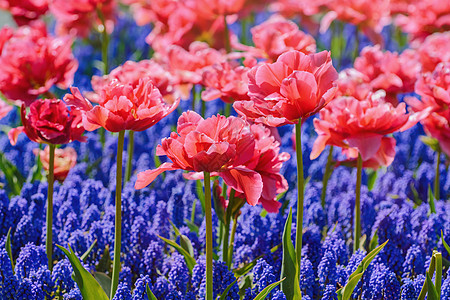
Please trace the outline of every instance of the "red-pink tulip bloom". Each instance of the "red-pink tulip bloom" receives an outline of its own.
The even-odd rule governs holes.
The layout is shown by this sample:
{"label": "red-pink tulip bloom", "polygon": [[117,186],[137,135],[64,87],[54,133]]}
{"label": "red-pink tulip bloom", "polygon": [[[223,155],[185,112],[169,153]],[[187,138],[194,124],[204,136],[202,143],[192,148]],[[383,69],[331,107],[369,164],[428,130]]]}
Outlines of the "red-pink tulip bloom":
{"label": "red-pink tulip bloom", "polygon": [[423,98],[425,97],[429,97],[433,99],[435,103],[443,109],[448,109],[450,106],[450,62],[438,64],[434,71],[431,73],[423,73],[419,78],[416,83],[415,88],[415,92]]}
{"label": "red-pink tulip bloom", "polygon": [[414,51],[410,50],[405,50],[401,55],[394,52],[382,51],[379,45],[374,46],[366,46],[361,52],[360,56],[355,59],[354,68],[361,73],[365,75],[365,81],[371,85],[373,91],[381,89],[385,90],[389,101],[396,105],[397,102],[397,94],[402,93],[409,93],[414,91],[414,84],[420,70],[420,65]]}
{"label": "red-pink tulip bloom", "polygon": [[334,145],[342,148],[347,157],[355,160],[360,152],[363,162],[371,166],[388,165],[392,163],[395,155],[395,138],[386,136],[397,131],[402,131],[407,129],[414,125],[418,120],[416,116],[408,114],[405,108],[405,103],[400,103],[396,108],[391,104],[378,95],[374,94],[363,100],[359,100],[352,97],[340,97],[334,100],[324,109],[320,113],[320,119],[314,119],[314,126],[318,136],[314,144],[310,157],[313,159],[317,158],[327,145]]}
{"label": "red-pink tulip bloom", "polygon": [[249,124],[240,118],[235,117],[213,116],[205,120],[195,112],[187,111],[180,116],[177,126],[177,133],[172,132],[170,137],[162,140],[161,145],[157,147],[157,155],[166,155],[172,162],[163,164],[155,170],[149,170],[139,173],[135,188],[140,189],[148,185],[160,174],[165,171],[179,169],[197,172],[211,172],[213,176],[220,175],[228,186],[245,195],[248,203],[254,205],[258,204],[263,188],[263,183],[260,174],[245,165],[254,158],[256,150],[254,137],[249,128]]}
{"label": "red-pink tulip bloom", "polygon": [[0,91],[9,99],[15,102],[19,105],[22,103],[29,105],[41,94],[46,93],[54,84],[65,89],[73,82],[73,77],[79,64],[71,53],[71,39],[67,37],[61,38],[56,38],[48,36],[39,23],[35,24],[31,27],[23,27],[17,30],[12,37],[7,40],[1,50],[0,59]]}
{"label": "red-pink tulip bloom", "polygon": [[217,0],[213,1],[205,0],[196,0],[198,10],[200,14],[204,14],[208,16],[223,16],[235,14],[241,11],[244,5],[245,0]]}
{"label": "red-pink tulip bloom", "polygon": [[58,144],[66,144],[75,141],[85,141],[86,138],[82,136],[84,129],[81,123],[82,121],[81,112],[76,109],[70,109],[64,102],[59,99],[38,99],[30,105],[28,114],[25,105],[22,105],[21,112],[21,118],[23,126],[11,130],[8,134],[12,145],[15,145],[19,134],[24,131],[29,139],[37,143]]}
{"label": "red-pink tulip bloom", "polygon": [[329,52],[325,51],[315,54],[306,55],[301,52],[293,50],[282,54],[275,63],[256,66],[249,73],[249,93],[250,101],[238,101],[234,103],[234,107],[237,112],[251,120],[271,126],[278,126],[295,123],[300,119],[304,120],[317,112],[333,99],[337,89],[334,82],[339,76],[332,65]]}
{"label": "red-pink tulip bloom", "polygon": [[218,63],[203,69],[202,80],[202,84],[206,89],[202,92],[201,97],[203,101],[210,101],[218,98],[227,103],[232,103],[236,100],[249,100],[247,95],[248,91],[248,85],[247,74],[249,69],[236,63],[230,62],[224,62]]}
{"label": "red-pink tulip bloom", "polygon": [[402,31],[410,34],[413,39],[421,41],[434,32],[444,32],[450,29],[450,1],[432,0],[428,0],[426,1],[413,1],[409,3],[407,13],[396,17],[396,25],[400,27]]}
{"label": "red-pink tulip bloom", "polygon": [[[77,159],[77,155],[76,150],[70,147],[60,148],[55,149],[54,166],[54,178],[59,181],[64,181],[68,174],[70,170],[76,165]],[[35,155],[39,155],[44,170],[49,171],[49,159],[50,147],[46,146],[44,150],[34,149],[33,152]]]}
{"label": "red-pink tulip bloom", "polygon": [[179,98],[174,104],[170,105],[165,103],[160,92],[153,84],[149,78],[145,78],[140,80],[139,84],[135,87],[130,84],[123,84],[114,79],[100,91],[99,105],[93,106],[87,99],[83,97],[78,88],[71,88],[72,94],[65,95],[65,101],[70,105],[78,108],[83,111],[83,124],[87,131],[92,131],[102,127],[111,132],[118,132],[124,130],[142,131],[147,129],[155,124],[174,110],[179,105]]}
{"label": "red-pink tulip bloom", "polygon": [[421,121],[422,124],[427,135],[433,137],[439,141],[439,145],[443,152],[448,156],[450,156],[450,108],[443,111],[433,112],[426,118]]}
{"label": "red-pink tulip bloom", "polygon": [[48,9],[48,0],[0,0],[0,9],[4,9],[10,11],[11,14],[16,22],[19,26],[26,25],[30,22],[37,19],[42,15],[46,13]]}
{"label": "red-pink tulip bloom", "polygon": [[447,50],[450,49],[450,32],[445,32],[443,33],[436,33],[431,35],[427,37],[423,43],[421,43],[417,51],[419,55],[419,59],[422,66],[422,72],[432,72],[435,68],[440,62],[450,62],[450,51]]}
{"label": "red-pink tulip bloom", "polygon": [[310,54],[316,52],[316,44],[314,39],[312,36],[301,31],[295,23],[280,16],[273,16],[270,19],[251,29],[252,37],[255,47],[250,49],[257,57],[261,57],[269,59],[269,61],[276,61],[280,55],[290,50],[297,50],[306,54]]}
{"label": "red-pink tulip bloom", "polygon": [[368,2],[365,0],[348,0],[343,2],[338,0],[332,0],[327,3],[329,11],[321,20],[321,32],[326,32],[332,22],[336,19],[358,26],[368,37],[374,44],[383,44],[383,39],[381,33],[383,27],[389,24],[391,20],[390,17],[390,12],[389,8],[390,2],[389,0],[377,0]]}
{"label": "red-pink tulip bloom", "polygon": [[372,87],[366,75],[352,68],[342,70],[339,74],[338,80],[336,81],[338,89],[336,96],[338,97],[343,96],[350,96],[360,100],[366,99],[372,91]]}
{"label": "red-pink tulip bloom", "polygon": [[131,84],[133,88],[136,88],[142,78],[148,77],[161,93],[167,103],[173,103],[181,96],[187,98],[188,96],[181,93],[181,89],[174,85],[175,78],[160,64],[159,64],[153,60],[143,60],[138,62],[128,61],[114,69],[107,75],[101,76],[93,76],[91,82],[93,89],[97,94],[92,97],[87,97],[96,102],[97,102],[102,89],[109,84],[112,80],[116,80],[123,84]]}
{"label": "red-pink tulip bloom", "polygon": [[50,2],[50,10],[57,21],[56,30],[59,34],[70,34],[83,37],[87,37],[93,27],[101,26],[102,24],[101,20],[98,15],[98,10],[101,12],[105,21],[107,32],[111,33],[113,30],[115,20],[116,6],[116,1],[112,0],[81,0],[77,1],[71,0],[54,0]]}

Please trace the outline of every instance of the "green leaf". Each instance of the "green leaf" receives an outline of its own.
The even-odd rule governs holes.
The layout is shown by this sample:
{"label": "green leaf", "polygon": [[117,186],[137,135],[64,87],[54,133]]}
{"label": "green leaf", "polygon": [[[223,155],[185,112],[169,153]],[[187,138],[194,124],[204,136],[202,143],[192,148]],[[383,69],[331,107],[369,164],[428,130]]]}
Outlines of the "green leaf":
{"label": "green leaf", "polygon": [[108,300],[108,297],[100,285],[95,279],[82,265],[80,261],[69,245],[69,250],[68,250],[61,246],[57,245],[57,247],[63,251],[70,261],[74,271],[74,279],[77,284],[80,291],[84,300]]}
{"label": "green leaf", "polygon": [[[269,285],[262,290],[254,299],[255,300],[262,300],[266,298],[273,289],[285,280],[285,278],[282,279],[276,282]],[[294,298],[297,299],[302,299],[300,298]]]}
{"label": "green leaf", "polygon": [[426,280],[428,288],[427,300],[440,300],[440,298],[437,292],[436,288],[433,283],[428,272],[427,272],[426,276]]}
{"label": "green leaf", "polygon": [[358,274],[351,279],[349,279],[349,280],[345,286],[337,291],[338,295],[340,295],[339,299],[346,300],[350,299],[351,296],[355,288],[362,276],[363,276],[364,272],[363,272],[359,274]]}
{"label": "green leaf", "polygon": [[96,270],[100,272],[106,272],[110,270],[111,266],[111,259],[109,245],[106,245],[101,258],[100,259],[96,267]]}
{"label": "green leaf", "polygon": [[83,262],[86,262],[86,260],[90,253],[93,249],[97,243],[97,239],[95,239],[91,245],[87,250],[80,258]]}
{"label": "green leaf", "polygon": [[378,233],[377,235],[378,227],[375,231],[373,236],[369,243],[369,251],[371,251],[375,249],[378,244]]}
{"label": "green leaf", "polygon": [[182,234],[180,232],[179,230],[173,222],[169,219],[168,220],[172,226],[174,230],[175,236],[177,237]]}
{"label": "green leaf", "polygon": [[371,262],[375,257],[384,247],[388,242],[390,240],[388,240],[376,248],[368,254],[366,256],[360,263],[357,268],[350,276],[348,280],[350,282],[353,278],[354,277],[364,272],[367,268]]}
{"label": "green leaf", "polygon": [[15,165],[10,162],[5,156],[4,153],[0,152],[0,169],[4,174],[9,186],[11,190],[12,195],[19,195],[21,191],[22,187],[25,182],[25,178],[22,175],[18,170]]}
{"label": "green leaf", "polygon": [[217,216],[222,223],[225,223],[225,209],[222,203],[221,204],[221,199],[223,199],[221,193],[218,192],[219,182],[218,180],[214,180],[213,185],[212,194],[212,198],[214,205],[214,210]]}
{"label": "green leaf", "polygon": [[283,250],[282,263],[281,276],[284,280],[281,284],[281,288],[285,295],[287,300],[301,299],[301,294],[299,284],[299,270],[296,258],[296,253],[291,238],[292,214],[292,208],[291,208],[287,219],[285,225],[283,235]]}
{"label": "green leaf", "polygon": [[202,180],[197,180],[196,183],[196,187],[197,195],[200,201],[202,209],[202,213],[205,214],[205,197],[203,189],[203,185],[201,181]]}
{"label": "green leaf", "polygon": [[5,245],[5,248],[9,258],[10,258],[11,265],[13,273],[14,273],[15,268],[14,266],[14,262],[12,253],[11,240],[11,227],[10,227],[7,233]]}
{"label": "green leaf", "polygon": [[441,236],[443,244],[448,253],[450,254],[450,247],[446,242],[444,239],[443,232],[441,229]]}
{"label": "green leaf", "polygon": [[198,236],[199,231],[199,227],[194,223],[187,219],[185,219],[185,222],[187,226],[190,230],[190,231],[195,232]]}
{"label": "green leaf", "polygon": [[370,192],[374,187],[377,179],[377,174],[378,174],[376,170],[375,171],[369,169],[365,172],[368,173],[368,180],[367,185]]}
{"label": "green leaf", "polygon": [[158,300],[155,295],[154,295],[150,289],[148,284],[146,284],[146,290],[147,296],[149,300]]}
{"label": "green leaf", "polygon": [[180,240],[180,243],[181,247],[187,251],[192,257],[194,256],[194,252],[192,244],[190,240],[187,236],[183,235],[181,235],[179,236]]}
{"label": "green leaf", "polygon": [[244,275],[254,268],[253,267],[256,265],[257,261],[258,260],[264,256],[265,255],[260,255],[250,262],[245,264],[241,267],[237,269],[234,269],[233,272],[236,277],[240,277]]}
{"label": "green leaf", "polygon": [[94,277],[100,285],[105,293],[107,294],[105,295],[109,295],[111,291],[111,287],[112,281],[110,277],[106,274],[102,272],[94,272]]}
{"label": "green leaf", "polygon": [[238,279],[236,278],[232,283],[227,286],[227,287],[221,295],[219,299],[220,300],[225,300],[230,289],[236,284]]}
{"label": "green leaf", "polygon": [[442,272],[443,268],[442,263],[442,254],[439,252],[435,252],[434,255],[436,260],[436,264],[435,287],[438,294],[442,293],[441,292],[442,278]]}
{"label": "green leaf", "polygon": [[196,264],[196,260],[182,247],[173,241],[165,238],[158,235],[158,237],[171,246],[175,248],[178,252],[184,256],[186,263],[190,273],[192,274],[192,270]]}
{"label": "green leaf", "polygon": [[436,212],[435,203],[435,198],[434,196],[430,185],[428,185],[428,200],[430,208],[430,212],[433,214],[437,213]]}

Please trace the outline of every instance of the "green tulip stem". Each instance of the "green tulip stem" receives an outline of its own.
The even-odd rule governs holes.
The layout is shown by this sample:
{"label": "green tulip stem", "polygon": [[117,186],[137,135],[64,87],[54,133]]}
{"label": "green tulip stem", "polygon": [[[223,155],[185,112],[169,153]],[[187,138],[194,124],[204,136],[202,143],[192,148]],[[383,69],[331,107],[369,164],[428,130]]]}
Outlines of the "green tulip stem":
{"label": "green tulip stem", "polygon": [[434,195],[436,200],[440,200],[440,164],[441,152],[439,149],[436,153],[437,156],[436,161],[436,171],[434,185]]}
{"label": "green tulip stem", "polygon": [[128,138],[129,138],[127,150],[128,157],[127,158],[127,163],[125,177],[125,182],[127,182],[130,180],[132,172],[132,164],[134,148],[134,131],[130,129]]}
{"label": "green tulip stem", "polygon": [[333,171],[333,151],[334,147],[330,146],[329,152],[326,165],[325,170],[323,177],[322,183],[321,202],[322,208],[325,208],[327,187],[329,179],[330,178]]}
{"label": "green tulip stem", "polygon": [[297,197],[298,195],[297,204],[296,232],[296,248],[295,246],[296,253],[297,265],[300,271],[301,261],[302,240],[303,222],[303,217],[304,195],[304,184],[303,161],[302,155],[301,132],[301,124],[302,120],[300,118],[295,126],[296,146],[297,170]]}
{"label": "green tulip stem", "polygon": [[204,177],[205,199],[205,207],[206,229],[206,300],[213,300],[213,251],[212,222],[212,212],[211,195],[210,176],[210,172],[204,172]]}
{"label": "green tulip stem", "polygon": [[54,174],[54,163],[55,151],[56,145],[52,144],[49,144],[49,164],[48,187],[47,203],[46,220],[46,250],[48,261],[48,266],[50,271],[52,271],[53,264],[52,255],[53,251],[52,246],[52,236],[53,214],[53,196]]}
{"label": "green tulip stem", "polygon": [[112,277],[110,299],[113,299],[117,289],[119,280],[120,266],[121,242],[121,213],[122,215],[121,206],[122,180],[122,165],[125,131],[123,130],[119,132],[117,152],[116,171],[116,178],[115,205],[116,209],[115,216],[115,226],[114,249],[114,255]]}

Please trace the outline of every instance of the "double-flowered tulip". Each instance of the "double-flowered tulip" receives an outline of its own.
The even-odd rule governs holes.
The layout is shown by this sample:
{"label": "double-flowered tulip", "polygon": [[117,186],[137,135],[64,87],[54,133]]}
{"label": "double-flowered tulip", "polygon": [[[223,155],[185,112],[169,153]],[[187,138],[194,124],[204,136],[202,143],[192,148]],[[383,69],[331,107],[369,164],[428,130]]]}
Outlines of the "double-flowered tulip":
{"label": "double-flowered tulip", "polygon": [[165,103],[160,92],[147,77],[140,80],[136,87],[128,83],[123,84],[116,80],[113,80],[106,84],[100,92],[99,101],[99,105],[94,106],[85,98],[82,95],[78,88],[71,88],[72,94],[65,95],[65,100],[68,104],[78,108],[83,111],[83,124],[87,131],[92,131],[102,127],[111,132],[118,132],[125,130],[142,131],[151,127],[173,111],[179,103],[179,99],[171,105]]}
{"label": "double-flowered tulip", "polygon": [[219,115],[204,119],[192,110],[182,114],[178,121],[177,128],[177,133],[173,132],[169,138],[165,138],[157,148],[157,155],[166,155],[172,162],[164,163],[155,170],[149,170],[139,173],[135,186],[138,190],[148,185],[160,174],[165,171],[180,169],[189,171],[214,173],[223,178],[226,184],[237,191],[244,194],[249,204],[253,205],[257,204],[262,192],[263,183],[260,174],[245,165],[250,162],[257,152],[254,137],[250,130],[249,124],[240,118],[223,116]]}
{"label": "double-flowered tulip", "polygon": [[332,64],[329,52],[325,51],[315,54],[307,55],[301,52],[293,50],[282,54],[275,63],[258,65],[249,72],[249,101],[238,101],[234,103],[234,107],[237,112],[258,123],[263,123],[270,126],[278,126],[297,123],[300,118],[304,120],[317,112],[333,99],[336,92],[336,87],[334,83],[338,75]]}

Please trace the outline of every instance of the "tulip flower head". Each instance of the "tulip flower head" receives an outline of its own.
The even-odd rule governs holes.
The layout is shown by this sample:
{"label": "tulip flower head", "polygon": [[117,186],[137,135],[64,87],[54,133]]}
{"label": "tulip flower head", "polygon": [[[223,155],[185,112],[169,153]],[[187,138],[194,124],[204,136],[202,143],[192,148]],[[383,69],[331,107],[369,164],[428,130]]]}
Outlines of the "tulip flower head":
{"label": "tulip flower head", "polygon": [[0,9],[4,9],[10,11],[15,21],[19,26],[26,25],[30,22],[37,19],[42,15],[46,13],[48,9],[48,0],[0,0]]}
{"label": "tulip flower head", "polygon": [[235,110],[240,114],[253,121],[271,126],[278,126],[296,123],[301,117],[303,121],[320,110],[332,100],[337,90],[334,82],[338,75],[331,62],[330,52],[325,51],[315,54],[307,55],[301,52],[293,50],[282,54],[275,63],[256,66],[249,73],[249,101],[238,101],[234,103]]}
{"label": "tulip flower head", "polygon": [[118,132],[124,130],[142,131],[151,127],[173,111],[179,105],[179,99],[171,105],[165,103],[160,92],[153,84],[149,78],[145,78],[140,80],[138,85],[134,88],[132,84],[123,84],[114,79],[108,85],[104,86],[99,97],[99,105],[94,106],[85,98],[82,95],[78,88],[71,88],[72,94],[65,95],[65,101],[70,105],[78,108],[83,111],[83,124],[87,131],[92,131],[102,127],[111,132]]}
{"label": "tulip flower head", "polygon": [[82,120],[81,111],[76,109],[70,109],[61,99],[38,99],[30,105],[28,113],[26,107],[22,104],[21,113],[21,117],[23,126],[13,129],[9,133],[11,144],[15,145],[17,141],[17,137],[21,132],[25,132],[29,139],[37,143],[58,144],[66,144],[75,141],[85,141],[86,138],[82,136],[84,129],[82,125]]}
{"label": "tulip flower head", "polygon": [[313,159],[317,158],[324,149],[326,145],[332,145],[341,147],[349,159],[356,159],[360,152],[363,162],[373,167],[381,165],[387,166],[391,164],[395,155],[395,138],[386,136],[397,131],[403,131],[414,125],[418,120],[415,115],[411,115],[406,112],[405,104],[401,103],[396,107],[377,94],[373,94],[364,100],[358,100],[352,97],[340,97],[332,101],[325,109],[320,112],[320,119],[314,119],[314,126],[318,136],[314,143],[310,157]]}
{"label": "tulip flower head", "polygon": [[[54,178],[59,181],[64,181],[68,174],[70,170],[76,165],[77,159],[77,154],[75,150],[71,147],[64,148],[59,148],[55,149],[54,166]],[[35,155],[39,155],[44,170],[49,171],[49,157],[50,147],[46,146],[44,150],[34,149],[33,151]]]}
{"label": "tulip flower head", "polygon": [[165,171],[179,169],[197,172],[209,172],[213,176],[221,176],[226,184],[240,193],[244,193],[248,203],[256,205],[261,195],[263,184],[260,174],[253,170],[248,164],[255,155],[256,150],[254,137],[250,130],[249,124],[239,117],[226,117],[219,115],[204,119],[194,111],[187,111],[180,116],[177,126],[177,133],[172,132],[170,138],[165,138],[157,148],[157,155],[166,155],[172,162],[163,164],[155,170],[149,170],[139,173],[135,188],[140,189],[148,185],[160,174]]}
{"label": "tulip flower head", "polygon": [[39,95],[48,91],[53,85],[57,85],[61,88],[66,88],[72,83],[74,74],[79,64],[71,53],[71,41],[70,37],[56,38],[48,36],[45,30],[44,24],[39,22],[30,27],[23,27],[17,30],[3,45],[0,50],[0,91],[10,100],[15,101],[19,106],[22,102],[29,106]]}

